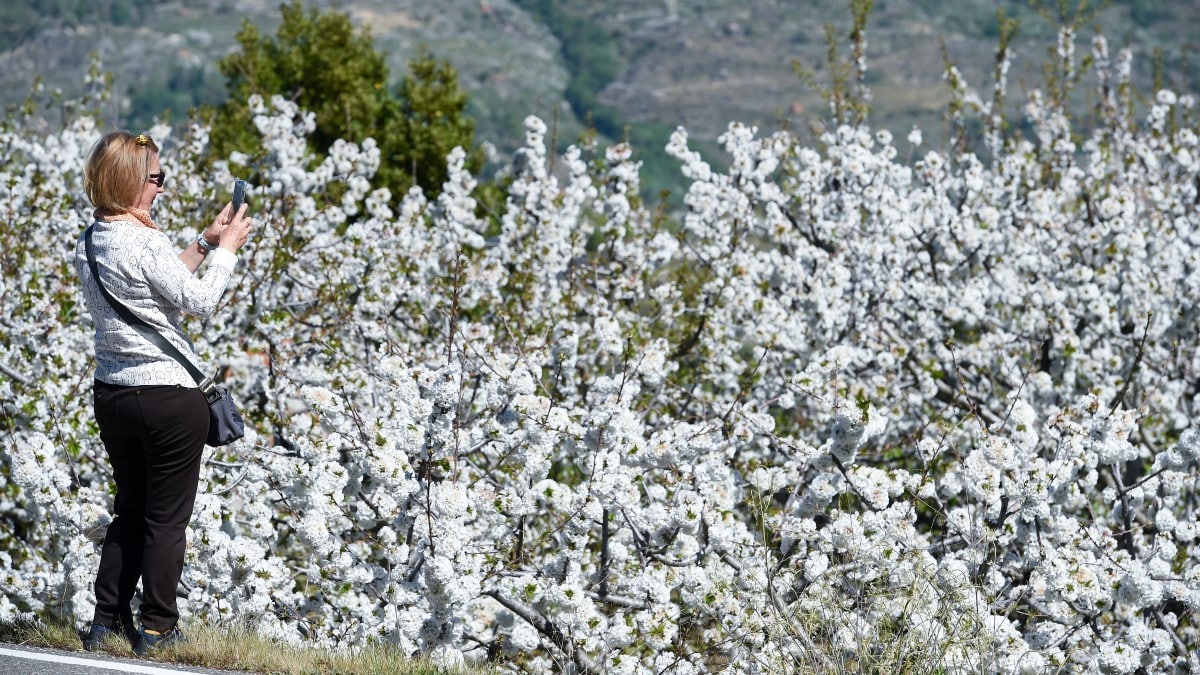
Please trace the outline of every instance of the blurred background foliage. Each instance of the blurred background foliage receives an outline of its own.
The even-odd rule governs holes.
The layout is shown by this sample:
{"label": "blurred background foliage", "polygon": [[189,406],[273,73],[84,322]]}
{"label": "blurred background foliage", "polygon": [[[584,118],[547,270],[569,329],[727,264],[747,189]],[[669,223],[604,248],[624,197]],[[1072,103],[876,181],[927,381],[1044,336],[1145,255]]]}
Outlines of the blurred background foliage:
{"label": "blurred background foliage", "polygon": [[222,59],[219,66],[231,94],[216,106],[203,106],[201,115],[211,126],[211,142],[215,157],[228,157],[234,150],[255,158],[261,143],[245,102],[254,93],[266,99],[279,94],[314,114],[316,128],[308,139],[314,151],[322,157],[339,138],[357,143],[373,137],[382,153],[377,185],[388,187],[398,201],[414,184],[422,187],[427,195],[437,195],[446,178],[445,158],[455,146],[470,151],[469,168],[477,172],[482,166],[482,154],[474,145],[474,123],[467,113],[467,93],[460,87],[454,67],[423,50],[409,63],[409,70],[393,88],[388,66],[367,29],[355,27],[346,13],[305,8],[298,0],[281,7],[282,22],[274,36],[268,36],[246,20],[237,36],[238,50]]}
{"label": "blurred background foliage", "polygon": [[[652,201],[669,192],[671,206],[679,206],[685,181],[662,149],[675,125],[687,126],[693,146],[714,164],[723,162],[716,140],[730,120],[757,126],[764,134],[783,127],[816,142],[828,112],[828,95],[809,85],[831,79],[830,39],[843,51],[851,41],[854,20],[847,0],[812,0],[800,6],[768,0],[666,0],[648,4],[639,0],[448,0],[435,6],[410,0],[288,0],[196,0],[184,4],[143,0],[18,0],[0,5],[0,104],[20,105],[35,77],[72,97],[93,53],[113,75],[114,95],[104,114],[108,125],[145,129],[157,118],[179,124],[198,113],[210,116],[218,151],[254,148],[243,104],[248,91],[294,97],[318,114],[317,150],[340,135],[355,141],[372,134],[388,147],[381,179],[398,194],[414,183],[436,191],[443,172],[439,158],[457,143],[473,149],[470,166],[488,171],[479,148],[485,141],[497,150],[500,161],[520,144],[524,116],[535,113],[552,125],[550,139],[557,151],[584,138],[604,144],[628,141],[642,163],[642,195]],[[1200,64],[1200,14],[1190,0],[962,0],[950,8],[936,0],[874,0],[866,28],[871,125],[903,136],[915,124],[923,129],[927,148],[951,141],[957,130],[946,119],[948,92],[940,76],[947,60],[958,67],[968,85],[987,97],[1003,19],[1015,22],[1009,117],[1024,101],[1017,93],[1040,82],[1058,22],[1076,23],[1082,59],[1092,32],[1104,32],[1114,53],[1125,46],[1134,51],[1135,80],[1188,90]],[[1075,101],[1082,124],[1091,105],[1088,87],[1077,87]],[[812,83],[795,76],[793,62],[812,74]]]}

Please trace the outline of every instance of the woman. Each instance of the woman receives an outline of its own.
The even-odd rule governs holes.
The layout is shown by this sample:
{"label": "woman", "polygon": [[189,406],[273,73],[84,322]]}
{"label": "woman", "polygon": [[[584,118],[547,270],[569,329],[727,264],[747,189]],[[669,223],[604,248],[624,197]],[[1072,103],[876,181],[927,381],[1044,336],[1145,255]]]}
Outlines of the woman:
{"label": "woman", "polygon": [[[209,426],[207,401],[186,369],[124,321],[101,294],[89,266],[82,236],[76,250],[76,265],[95,327],[94,411],[116,484],[113,519],[107,530],[95,583],[96,609],[84,646],[90,650],[99,650],[108,638],[124,634],[138,654],[182,640],[176,596],[183,565],[187,530],[197,492],[201,457]],[[104,135],[90,151],[85,171],[85,189],[94,207],[93,248],[100,279],[111,294],[188,356],[196,355],[179,322],[183,312],[207,318],[215,309],[235,268],[238,250],[246,242],[250,227],[245,204],[234,214],[229,203],[199,237],[179,253],[151,218],[151,209],[166,180],[156,143],[148,136],[119,131]],[[139,629],[134,628],[130,604],[139,578],[143,581]],[[201,278],[193,274],[207,257],[210,265]]]}

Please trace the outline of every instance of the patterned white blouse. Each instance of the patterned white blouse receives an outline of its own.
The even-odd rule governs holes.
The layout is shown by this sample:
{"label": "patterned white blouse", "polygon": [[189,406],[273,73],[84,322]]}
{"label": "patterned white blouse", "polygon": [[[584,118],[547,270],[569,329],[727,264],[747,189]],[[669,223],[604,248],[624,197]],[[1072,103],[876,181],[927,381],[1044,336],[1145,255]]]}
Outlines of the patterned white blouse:
{"label": "patterned white blouse", "polygon": [[[183,264],[168,236],[161,231],[132,222],[98,220],[94,227],[93,244],[97,267],[106,289],[134,313],[153,327],[202,370],[207,370],[196,359],[193,345],[179,325],[184,313],[206,318],[214,311],[232,275],[237,259],[235,254],[225,249],[218,249],[209,255],[209,269],[199,278]],[[184,367],[154,344],[145,339],[122,319],[100,293],[88,265],[84,240],[81,235],[75,250],[75,265],[82,282],[85,300],[95,327],[96,379],[118,386],[163,385],[198,386]]]}

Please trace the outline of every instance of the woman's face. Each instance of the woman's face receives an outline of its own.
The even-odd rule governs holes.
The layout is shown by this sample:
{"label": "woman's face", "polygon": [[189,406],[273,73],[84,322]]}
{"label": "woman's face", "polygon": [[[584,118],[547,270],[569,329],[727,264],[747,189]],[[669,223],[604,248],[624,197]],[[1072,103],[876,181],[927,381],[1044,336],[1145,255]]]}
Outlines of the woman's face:
{"label": "woman's face", "polygon": [[150,157],[150,178],[141,186],[141,190],[135,202],[134,207],[140,209],[149,211],[157,196],[164,191],[158,180],[162,175],[162,170],[158,154],[153,152]]}

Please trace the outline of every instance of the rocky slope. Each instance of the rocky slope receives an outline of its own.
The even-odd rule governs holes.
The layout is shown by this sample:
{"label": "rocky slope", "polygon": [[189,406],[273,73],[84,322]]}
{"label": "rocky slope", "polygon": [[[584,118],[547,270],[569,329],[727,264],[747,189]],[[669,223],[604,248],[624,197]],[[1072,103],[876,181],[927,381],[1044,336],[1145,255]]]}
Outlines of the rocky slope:
{"label": "rocky slope", "polygon": [[[803,131],[827,113],[821,97],[804,86],[792,69],[794,60],[825,78],[825,25],[832,24],[843,45],[850,15],[843,1],[727,0],[557,0],[556,11],[569,13],[616,47],[616,74],[595,96],[628,124],[686,125],[697,140],[712,142],[732,119],[770,130],[784,123]],[[104,112],[108,121],[140,127],[154,114],[169,108],[177,120],[195,103],[217,101],[225,92],[215,62],[234,46],[234,35],[243,19],[273,33],[280,4],[275,0],[194,0],[150,5],[128,26],[44,18],[26,30],[9,30],[7,43],[0,43],[0,103],[15,103],[26,95],[35,76],[69,94],[79,90],[92,52],[113,75],[115,96]],[[563,95],[572,74],[554,28],[513,0],[361,0],[335,3],[314,0],[309,6],[339,7],[369,29],[399,79],[408,59],[422,43],[454,64],[471,94],[480,137],[504,149],[520,140],[522,118],[531,112],[550,120],[558,113],[561,139],[571,140],[581,127],[582,111],[573,110]],[[997,4],[1023,21],[1012,77],[1014,90],[1034,83],[1053,43],[1052,25],[1021,1],[962,0],[951,11],[931,0],[877,0],[868,29],[871,86],[875,103],[873,122],[901,133],[918,123],[932,139],[941,132],[940,114],[946,97],[942,80],[942,44],[975,88],[989,89]],[[1183,87],[1198,63],[1196,42],[1200,21],[1192,0],[1118,0],[1087,23],[1102,26],[1114,48],[1133,45],[1147,88],[1153,48],[1163,47],[1168,83]],[[1090,32],[1079,43],[1084,53]]]}

